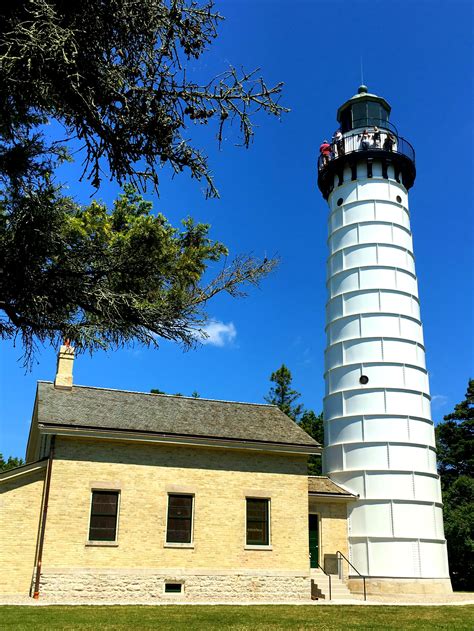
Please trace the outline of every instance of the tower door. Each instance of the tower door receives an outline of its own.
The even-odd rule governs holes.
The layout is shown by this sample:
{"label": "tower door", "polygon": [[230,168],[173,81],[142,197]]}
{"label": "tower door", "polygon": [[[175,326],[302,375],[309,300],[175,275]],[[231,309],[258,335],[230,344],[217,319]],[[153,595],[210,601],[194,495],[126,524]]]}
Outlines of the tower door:
{"label": "tower door", "polygon": [[309,514],[309,541],[310,563],[310,568],[317,568],[319,561],[319,515],[315,514]]}

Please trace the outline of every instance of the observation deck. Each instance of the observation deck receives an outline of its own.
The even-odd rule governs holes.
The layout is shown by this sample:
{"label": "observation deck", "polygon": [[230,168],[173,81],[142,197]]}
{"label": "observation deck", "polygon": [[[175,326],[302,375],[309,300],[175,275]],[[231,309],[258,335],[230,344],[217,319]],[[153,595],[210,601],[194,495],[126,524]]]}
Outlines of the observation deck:
{"label": "observation deck", "polygon": [[[337,114],[337,119],[340,126],[338,133],[334,135],[330,150],[325,152],[328,155],[320,155],[318,162],[318,186],[326,200],[335,186],[341,185],[344,179],[344,170],[349,167],[352,181],[357,179],[357,165],[364,161],[367,166],[367,178],[373,177],[372,168],[374,161],[381,166],[382,178],[395,177],[396,181],[403,184],[407,190],[412,187],[416,176],[414,149],[410,143],[399,135],[398,130],[389,120],[391,109],[389,104],[384,98],[368,92],[367,86],[360,85],[356,94],[339,107]],[[380,167],[377,167],[377,177],[380,177]]]}
{"label": "observation deck", "polygon": [[[416,177],[415,154],[413,146],[396,132],[395,127],[386,121],[381,121],[378,125],[361,127],[358,131],[343,134],[340,140],[331,144],[331,153],[325,156],[321,154],[318,159],[318,187],[326,200],[336,185],[342,184],[344,168],[349,167],[351,171],[351,180],[357,179],[357,163],[363,160],[367,162],[367,177],[372,178],[372,165],[375,160],[382,164],[382,177],[388,179],[388,167],[393,166],[396,181],[403,184],[408,191],[413,185]],[[362,136],[366,129],[367,137]],[[336,183],[335,175],[339,179]],[[373,128],[378,127],[378,132]]]}

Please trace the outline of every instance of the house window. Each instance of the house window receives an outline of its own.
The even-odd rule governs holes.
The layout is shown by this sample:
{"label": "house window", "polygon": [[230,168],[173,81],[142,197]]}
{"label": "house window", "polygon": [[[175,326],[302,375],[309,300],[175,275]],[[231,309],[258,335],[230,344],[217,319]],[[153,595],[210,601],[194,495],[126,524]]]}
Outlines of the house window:
{"label": "house window", "polygon": [[269,500],[265,499],[247,498],[247,514],[246,537],[246,541],[247,545],[269,546]]}
{"label": "house window", "polygon": [[193,495],[173,494],[168,494],[168,509],[167,530],[166,543],[192,543],[192,524],[193,502]]}
{"label": "house window", "polygon": [[117,518],[118,510],[119,492],[115,491],[92,491],[92,498],[89,533],[89,541],[115,541],[117,533]]}

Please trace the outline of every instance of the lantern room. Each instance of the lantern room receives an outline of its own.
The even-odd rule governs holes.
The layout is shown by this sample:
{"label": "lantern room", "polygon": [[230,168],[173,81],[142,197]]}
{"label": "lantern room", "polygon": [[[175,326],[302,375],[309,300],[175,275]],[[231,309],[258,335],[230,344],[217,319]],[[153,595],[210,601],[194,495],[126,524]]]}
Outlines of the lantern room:
{"label": "lantern room", "polygon": [[383,129],[393,129],[393,127],[389,122],[389,118],[391,107],[385,99],[374,94],[368,93],[368,89],[366,85],[361,85],[358,90],[357,94],[343,104],[338,110],[337,115],[337,119],[340,124],[341,132],[346,133],[356,129],[362,129],[376,126]]}

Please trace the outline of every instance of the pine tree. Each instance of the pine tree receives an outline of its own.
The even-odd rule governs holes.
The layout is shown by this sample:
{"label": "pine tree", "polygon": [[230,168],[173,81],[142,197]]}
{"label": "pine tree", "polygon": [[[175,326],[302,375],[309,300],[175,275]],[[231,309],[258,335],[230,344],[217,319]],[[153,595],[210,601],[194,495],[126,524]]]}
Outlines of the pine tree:
{"label": "pine tree", "polygon": [[[280,368],[271,374],[270,379],[275,385],[270,388],[269,394],[265,396],[265,400],[269,403],[277,406],[286,414],[291,418],[309,435],[323,446],[324,440],[323,417],[322,413],[317,416],[313,410],[305,410],[303,404],[297,402],[301,395],[292,386],[292,373],[284,363]],[[320,475],[322,470],[320,456],[313,455],[308,457],[308,475]]]}
{"label": "pine tree", "polygon": [[[212,0],[80,0],[18,0],[0,3],[0,337],[21,340],[29,364],[39,341],[57,345],[67,336],[79,351],[114,348],[135,342],[156,346],[159,339],[171,339],[189,347],[196,344],[196,331],[206,322],[205,303],[221,291],[238,297],[275,267],[275,260],[238,256],[215,277],[206,272],[209,265],[227,257],[226,247],[207,238],[209,227],[185,218],[183,229],[173,227],[135,194],[149,186],[158,191],[162,166],[172,174],[189,173],[193,179],[205,182],[209,196],[218,196],[205,152],[189,140],[195,127],[209,128],[209,136],[222,143],[224,130],[240,129],[240,145],[248,147],[254,133],[254,118],[263,112],[278,117],[287,110],[278,103],[283,84],[268,86],[259,75],[230,67],[215,77],[196,77],[195,63],[215,40],[222,17],[214,10]],[[83,208],[67,195],[56,174],[59,165],[77,155],[84,168],[81,179],[98,189],[103,178],[128,188],[111,210],[96,201]]]}
{"label": "pine tree", "polygon": [[300,398],[301,394],[292,388],[292,376],[290,371],[284,363],[279,369],[271,374],[270,379],[275,385],[270,388],[269,394],[265,396],[265,400],[269,403],[278,406],[280,410],[296,422],[303,412],[303,405],[295,402]]}
{"label": "pine tree", "polygon": [[24,464],[23,459],[16,457],[8,456],[8,460],[4,460],[3,456],[0,452],[0,472],[8,471],[9,470],[20,466]]}

